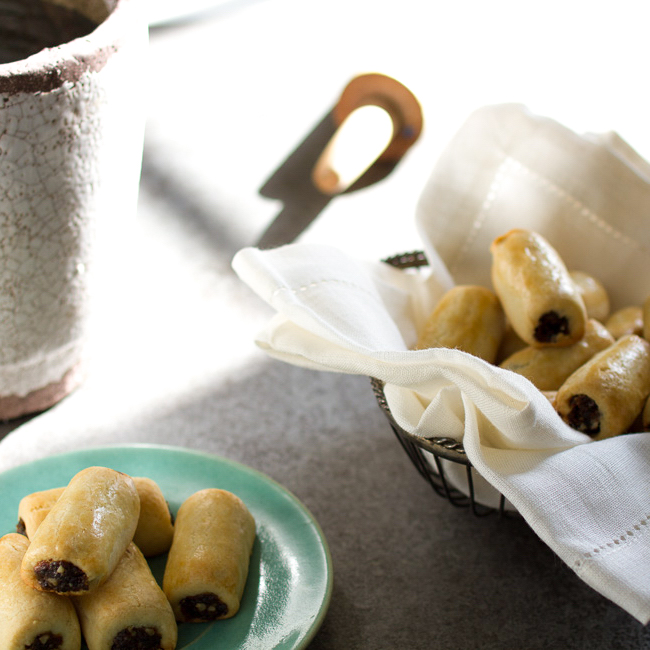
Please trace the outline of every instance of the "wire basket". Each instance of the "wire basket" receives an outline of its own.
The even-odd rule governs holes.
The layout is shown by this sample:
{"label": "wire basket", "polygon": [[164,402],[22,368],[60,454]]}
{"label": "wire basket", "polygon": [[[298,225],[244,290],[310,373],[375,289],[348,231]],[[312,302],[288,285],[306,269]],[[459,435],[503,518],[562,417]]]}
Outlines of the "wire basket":
{"label": "wire basket", "polygon": [[[470,509],[477,516],[484,516],[496,513],[502,516],[512,514],[506,507],[506,500],[503,495],[499,495],[499,505],[495,507],[486,506],[477,501],[475,491],[475,469],[467,457],[462,444],[456,440],[443,436],[423,437],[413,435],[404,430],[394,419],[386,400],[383,381],[371,377],[371,385],[379,406],[387,418],[393,431],[405,452],[418,472],[431,486],[436,494],[446,499],[455,507]],[[414,268],[427,266],[428,262],[424,253],[419,251],[395,255],[382,261],[401,269]],[[467,486],[466,494],[453,486],[445,469],[445,461],[465,466]]]}

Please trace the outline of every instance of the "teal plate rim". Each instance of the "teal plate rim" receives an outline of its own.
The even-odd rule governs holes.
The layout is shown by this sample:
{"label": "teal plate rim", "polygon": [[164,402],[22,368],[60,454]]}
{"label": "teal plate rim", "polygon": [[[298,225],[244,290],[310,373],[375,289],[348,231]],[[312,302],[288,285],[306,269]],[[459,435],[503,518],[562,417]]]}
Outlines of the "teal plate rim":
{"label": "teal plate rim", "polygon": [[[3,506],[0,510],[0,535],[15,531],[18,505],[21,498],[31,492],[66,484],[77,471],[92,465],[103,465],[136,476],[148,476],[159,484],[174,513],[189,494],[205,487],[220,487],[238,494],[252,512],[257,524],[257,537],[253,550],[249,574],[240,610],[232,619],[204,624],[180,624],[177,649],[205,650],[263,648],[271,647],[284,650],[304,650],[314,638],[325,618],[331,600],[333,584],[332,560],[326,539],[315,517],[297,497],[274,479],[251,467],[215,454],[183,447],[142,443],[132,443],[91,447],[44,457],[0,472],[0,490]],[[155,577],[161,582],[166,554],[149,560]]]}

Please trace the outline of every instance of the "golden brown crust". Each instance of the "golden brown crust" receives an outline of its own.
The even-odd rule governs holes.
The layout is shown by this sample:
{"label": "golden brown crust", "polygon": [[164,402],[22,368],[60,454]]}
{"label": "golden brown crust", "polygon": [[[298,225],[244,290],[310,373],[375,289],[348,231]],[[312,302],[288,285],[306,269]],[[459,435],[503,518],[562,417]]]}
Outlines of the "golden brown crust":
{"label": "golden brown crust", "polygon": [[71,595],[93,590],[110,575],[133,537],[138,521],[140,506],[138,494],[131,477],[108,468],[100,467],[89,467],[75,475],[34,534],[29,548],[23,560],[21,573],[24,581],[33,588]]}
{"label": "golden brown crust", "polygon": [[158,484],[150,478],[142,477],[133,477],[140,501],[140,515],[133,541],[146,557],[152,557],[168,551],[171,545],[174,531],[172,516],[167,502]]}
{"label": "golden brown crust", "polygon": [[[30,543],[25,536],[14,533],[10,533],[0,538],[0,625],[2,648],[6,650],[24,650],[28,648],[45,647],[46,640],[50,639],[51,645],[59,650],[78,650],[81,646],[81,634],[76,613],[69,599],[57,595],[35,590],[25,584],[20,575],[21,562]],[[58,646],[53,644],[60,641]]]}
{"label": "golden brown crust", "polygon": [[608,347],[614,342],[614,338],[604,326],[591,318],[587,323],[585,336],[573,345],[559,348],[537,348],[530,346],[515,353],[501,363],[501,367],[525,376],[539,389],[543,391],[557,391],[569,376],[598,352]]}
{"label": "golden brown crust", "polygon": [[65,488],[59,487],[32,493],[22,498],[19,504],[18,513],[19,521],[22,521],[25,531],[26,536],[31,539],[39,526],[63,492]]}
{"label": "golden brown crust", "polygon": [[629,306],[620,309],[611,314],[604,324],[616,340],[629,334],[635,334],[639,336],[643,336],[644,328],[643,308],[639,306]]}
{"label": "golden brown crust", "polygon": [[641,411],[650,391],[650,343],[633,334],[622,337],[606,349],[600,352],[570,376],[559,390],[556,399],[556,409],[564,421],[574,428],[588,434],[595,440],[611,437],[626,432]]}
{"label": "golden brown crust", "polygon": [[583,337],[587,316],[583,300],[564,263],[553,247],[540,234],[520,229],[514,229],[494,240],[491,246],[492,260],[492,282],[497,295],[513,328],[526,343],[535,347],[572,345]]}
{"label": "golden brown crust", "polygon": [[650,341],[650,295],[644,302],[642,306],[643,328],[643,336],[645,339]]}
{"label": "golden brown crust", "polygon": [[117,566],[109,578],[93,592],[86,595],[73,597],[73,601],[78,614],[85,640],[90,650],[111,650],[116,637],[125,630],[131,629],[135,633],[160,638],[158,647],[162,650],[174,650],[177,640],[177,626],[171,606],[155,579],[142,552],[131,542],[122,556]]}
{"label": "golden brown crust", "polygon": [[512,327],[509,322],[506,321],[506,325],[504,333],[497,355],[496,364],[500,363],[513,354],[528,346],[519,336]]}
{"label": "golden brown crust", "polygon": [[198,492],[191,496],[181,505],[176,518],[174,538],[168,557],[163,582],[163,589],[171,604],[178,621],[205,621],[233,617],[238,610],[248,574],[250,558],[256,533],[254,519],[242,501],[235,495],[224,490],[209,488]]}
{"label": "golden brown crust", "polygon": [[641,415],[641,429],[644,431],[650,431],[650,398],[648,398],[645,403]]}
{"label": "golden brown crust", "polygon": [[471,285],[459,285],[446,292],[436,306],[426,323],[417,343],[417,349],[437,347],[456,348],[479,357],[491,363],[495,362],[505,329],[505,317],[497,297],[492,291],[484,287]]}
{"label": "golden brown crust", "polygon": [[[173,537],[173,520],[171,512],[159,486],[152,479],[144,477],[132,477],[140,500],[140,513],[136,530],[134,537],[134,541],[146,557],[152,557],[168,551]],[[40,524],[66,488],[61,487],[33,493],[24,497],[19,504],[18,517],[24,528],[25,533],[30,540]]]}
{"label": "golden brown crust", "polygon": [[610,304],[608,292],[601,282],[591,275],[583,271],[577,270],[571,270],[569,273],[580,293],[584,302],[588,317],[604,323],[610,314]]}

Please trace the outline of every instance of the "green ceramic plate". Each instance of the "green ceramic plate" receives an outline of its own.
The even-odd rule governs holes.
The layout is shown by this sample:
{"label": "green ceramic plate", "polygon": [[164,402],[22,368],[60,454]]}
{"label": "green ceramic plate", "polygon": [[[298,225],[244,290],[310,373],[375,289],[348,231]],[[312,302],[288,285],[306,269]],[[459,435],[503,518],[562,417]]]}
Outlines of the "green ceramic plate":
{"label": "green ceramic plate", "polygon": [[[205,624],[180,624],[177,649],[189,648],[193,650],[278,649],[290,650],[307,647],[323,621],[330,600],[332,585],[331,560],[325,539],[316,520],[296,498],[272,479],[246,466],[215,456],[180,448],[148,445],[133,445],[96,448],[41,459],[0,474],[0,533],[15,532],[18,503],[23,496],[31,492],[67,484],[74,474],[87,466],[102,465],[133,475],[150,477],[158,483],[175,513],[183,500],[199,489],[217,487],[234,492],[244,501],[256,520],[258,536],[254,546],[248,578],[240,610],[232,619]],[[155,576],[161,581],[166,555],[150,561]]]}

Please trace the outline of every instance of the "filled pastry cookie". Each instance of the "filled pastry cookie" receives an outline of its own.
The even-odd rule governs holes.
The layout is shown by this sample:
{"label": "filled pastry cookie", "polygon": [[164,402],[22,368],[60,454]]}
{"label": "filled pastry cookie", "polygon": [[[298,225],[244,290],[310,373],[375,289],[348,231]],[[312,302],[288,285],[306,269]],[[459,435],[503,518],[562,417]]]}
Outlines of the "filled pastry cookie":
{"label": "filled pastry cookie", "polygon": [[598,353],[571,375],[557,392],[555,408],[564,421],[573,428],[598,440],[625,433],[642,410],[650,392],[650,343],[637,335],[631,334],[621,338],[606,349]]}
{"label": "filled pastry cookie", "polygon": [[38,528],[65,489],[64,487],[59,487],[32,493],[22,498],[19,504],[18,513],[18,517],[17,532],[25,534],[30,540]]}
{"label": "filled pastry cookie", "polygon": [[535,347],[571,345],[581,339],[584,334],[587,318],[587,313],[581,294],[556,250],[538,233],[520,229],[514,229],[493,240],[491,247],[492,259],[491,271],[493,287],[514,330],[527,344]]}
{"label": "filled pastry cookie", "polygon": [[417,349],[437,347],[456,348],[479,357],[491,363],[495,361],[505,330],[505,317],[498,299],[492,291],[485,287],[469,285],[459,285],[445,293],[429,317],[417,343]]}
{"label": "filled pastry cookie", "polygon": [[81,633],[77,616],[70,599],[58,595],[37,590],[25,584],[20,575],[22,560],[30,542],[25,536],[15,533],[10,533],[0,538],[0,646],[5,650],[79,650],[81,646]]}
{"label": "filled pastry cookie", "polygon": [[614,311],[604,323],[607,328],[616,340],[617,339],[629,334],[635,334],[643,337],[644,327],[644,319],[642,307],[633,305]]}
{"label": "filled pastry cookie", "polygon": [[582,298],[589,318],[603,322],[610,316],[610,303],[608,291],[600,281],[592,275],[580,270],[571,270],[569,274],[576,286]]}
{"label": "filled pastry cookie", "polygon": [[152,479],[145,477],[132,477],[140,500],[140,513],[133,541],[146,557],[152,557],[168,551],[172,542],[174,528],[172,515],[167,502],[158,484]]}
{"label": "filled pastry cookie", "polygon": [[529,346],[514,353],[500,364],[501,367],[525,376],[541,391],[557,391],[563,383],[570,375],[598,352],[608,347],[614,342],[614,338],[604,326],[596,320],[590,319],[587,323],[585,333],[582,339],[570,346],[540,348]]}
{"label": "filled pastry cookie", "polygon": [[89,467],[74,476],[33,535],[31,543],[22,561],[21,574],[26,584],[35,589],[69,595],[81,594],[91,591],[104,582],[113,571],[134,535],[138,522],[140,510],[140,500],[133,480],[125,474],[103,467]]}
{"label": "filled pastry cookie", "polygon": [[163,579],[163,589],[173,608],[176,619],[181,622],[197,622],[210,621],[232,617],[238,612],[248,573],[251,553],[256,534],[255,521],[243,502],[236,495],[224,490],[209,488],[198,492],[186,499],[178,510],[175,526],[174,536]]}
{"label": "filled pastry cookie", "polygon": [[91,593],[72,598],[78,614],[84,638],[90,650],[139,650],[143,649],[172,650],[176,647],[178,630],[171,606],[152,574],[144,555],[132,542],[122,556],[117,566],[108,579]]}

